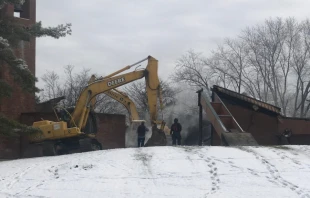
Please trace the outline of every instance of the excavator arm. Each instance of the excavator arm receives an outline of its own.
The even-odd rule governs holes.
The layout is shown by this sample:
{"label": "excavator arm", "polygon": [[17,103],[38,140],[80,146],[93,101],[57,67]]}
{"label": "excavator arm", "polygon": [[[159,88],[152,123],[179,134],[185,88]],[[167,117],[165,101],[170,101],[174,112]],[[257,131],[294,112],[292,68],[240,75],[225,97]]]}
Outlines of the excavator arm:
{"label": "excavator arm", "polygon": [[[126,67],[105,77],[105,78],[91,82],[81,93],[74,110],[72,116],[70,123],[73,127],[76,122],[78,128],[82,130],[85,126],[89,111],[92,107],[94,97],[101,93],[105,93],[116,88],[144,77],[145,78],[147,95],[148,99],[148,104],[150,116],[150,120],[154,123],[158,124],[162,124],[162,121],[157,121],[157,100],[159,93],[160,88],[158,74],[157,75],[158,67],[158,62],[154,57],[149,56],[149,57],[132,65]],[[142,70],[138,70],[120,75],[116,75],[144,61],[148,59],[148,63],[146,68]]]}
{"label": "excavator arm", "polygon": [[[138,120],[140,119],[139,116],[135,103],[129,98],[127,94],[123,92],[116,89],[112,89],[103,93],[122,104],[127,110],[129,114],[129,119],[132,123],[133,120]],[[92,75],[89,81],[88,80],[88,84],[95,82],[97,80],[95,75]],[[91,106],[94,107],[96,102],[96,97],[94,97],[91,101]],[[102,76],[101,79],[103,79]]]}
{"label": "excavator arm", "polygon": [[128,96],[121,92],[115,89],[116,90],[110,90],[106,92],[105,93],[105,94],[122,104],[127,110],[129,114],[129,117],[130,121],[137,120],[141,119],[139,117],[139,115],[137,109],[134,103]]}

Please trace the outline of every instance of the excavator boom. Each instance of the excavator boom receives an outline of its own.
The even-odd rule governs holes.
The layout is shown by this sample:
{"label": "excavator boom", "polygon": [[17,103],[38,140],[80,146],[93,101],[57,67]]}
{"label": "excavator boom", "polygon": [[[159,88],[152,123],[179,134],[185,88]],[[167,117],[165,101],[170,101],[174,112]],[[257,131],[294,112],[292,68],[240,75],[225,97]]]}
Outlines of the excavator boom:
{"label": "excavator boom", "polygon": [[138,113],[138,112],[134,103],[130,98],[122,93],[121,93],[116,90],[110,90],[106,92],[105,93],[105,94],[114,99],[120,103],[126,108],[128,112],[130,117],[130,121],[136,120],[140,120]]}
{"label": "excavator boom", "polygon": [[72,115],[71,124],[76,123],[78,123],[78,127],[82,129],[84,128],[83,124],[88,117],[87,114],[87,108],[90,108],[90,103],[91,99],[101,93],[105,92],[123,85],[133,81],[139,79],[143,78],[145,75],[145,71],[135,71],[129,73],[113,77],[109,79],[105,79],[92,83],[85,88],[80,95],[73,113]]}
{"label": "excavator boom", "polygon": [[[139,120],[139,117],[137,109],[134,103],[128,96],[128,95],[123,92],[116,89],[112,89],[103,93],[122,104],[127,110],[129,114],[129,119],[132,123],[133,120]],[[90,84],[98,80],[95,75],[92,75],[89,81],[88,80],[88,84]],[[96,102],[96,97],[92,97],[94,98],[91,100],[91,104],[93,108],[94,107]],[[100,77],[101,81],[103,79],[109,78],[107,77]],[[109,76],[111,76],[110,74]],[[84,124],[83,126],[85,126]]]}
{"label": "excavator boom", "polygon": [[111,90],[131,82],[145,77],[147,95],[148,99],[148,104],[150,116],[150,120],[155,123],[158,123],[157,118],[157,100],[159,92],[159,80],[157,72],[158,70],[158,61],[150,56],[147,58],[148,62],[146,69],[142,70],[135,71],[120,75],[114,76],[117,74],[147,59],[144,59],[134,64],[126,67],[114,73],[99,80],[92,82],[82,91],[78,100],[71,119],[70,123],[73,127],[75,122],[82,131],[85,126],[88,116],[89,108],[90,108],[94,97],[101,93],[104,93]]}

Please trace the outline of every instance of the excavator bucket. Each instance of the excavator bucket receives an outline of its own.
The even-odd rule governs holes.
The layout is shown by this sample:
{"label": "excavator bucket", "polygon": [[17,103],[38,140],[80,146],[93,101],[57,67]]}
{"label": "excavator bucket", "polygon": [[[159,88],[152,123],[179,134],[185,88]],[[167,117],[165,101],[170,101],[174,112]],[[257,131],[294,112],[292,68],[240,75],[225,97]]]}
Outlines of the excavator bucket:
{"label": "excavator bucket", "polygon": [[152,146],[166,146],[167,144],[167,140],[166,135],[164,131],[160,129],[156,126],[156,125],[152,127],[152,133],[151,137],[150,137],[145,145],[145,147]]}

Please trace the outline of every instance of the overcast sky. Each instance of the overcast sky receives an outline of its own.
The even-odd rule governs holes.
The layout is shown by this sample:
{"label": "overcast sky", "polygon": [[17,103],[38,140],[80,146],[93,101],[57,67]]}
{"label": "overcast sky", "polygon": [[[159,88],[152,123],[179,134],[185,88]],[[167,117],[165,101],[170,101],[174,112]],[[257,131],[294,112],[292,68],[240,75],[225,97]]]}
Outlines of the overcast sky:
{"label": "overcast sky", "polygon": [[54,70],[59,74],[63,74],[63,67],[69,64],[74,65],[77,71],[83,68],[90,68],[95,74],[107,74],[151,55],[159,60],[159,75],[167,79],[174,69],[175,61],[183,54],[190,49],[207,54],[220,42],[226,37],[235,37],[243,28],[263,22],[268,17],[294,17],[300,20],[309,17],[310,0],[147,0],[55,0],[51,1],[43,0],[37,0],[37,21],[42,21],[44,26],[54,26],[64,23],[72,23],[72,35],[61,39],[41,38],[37,39],[36,58],[36,76],[40,78],[47,70]]}

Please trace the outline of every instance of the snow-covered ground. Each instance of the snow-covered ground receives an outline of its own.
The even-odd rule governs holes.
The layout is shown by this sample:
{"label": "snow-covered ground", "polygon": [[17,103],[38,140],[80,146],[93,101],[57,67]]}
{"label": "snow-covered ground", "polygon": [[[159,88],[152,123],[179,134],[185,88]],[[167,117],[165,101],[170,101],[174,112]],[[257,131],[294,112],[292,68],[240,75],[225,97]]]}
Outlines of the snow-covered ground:
{"label": "snow-covered ground", "polygon": [[253,197],[275,198],[280,197],[295,197],[310,198],[310,147],[304,146],[272,147],[154,147],[118,149],[52,157],[47,157],[17,160],[0,162],[0,197],[62,197],[69,198],[86,197],[90,198],[97,197],[133,198],[186,197],[190,198],[217,197],[242,197],[246,198]]}

